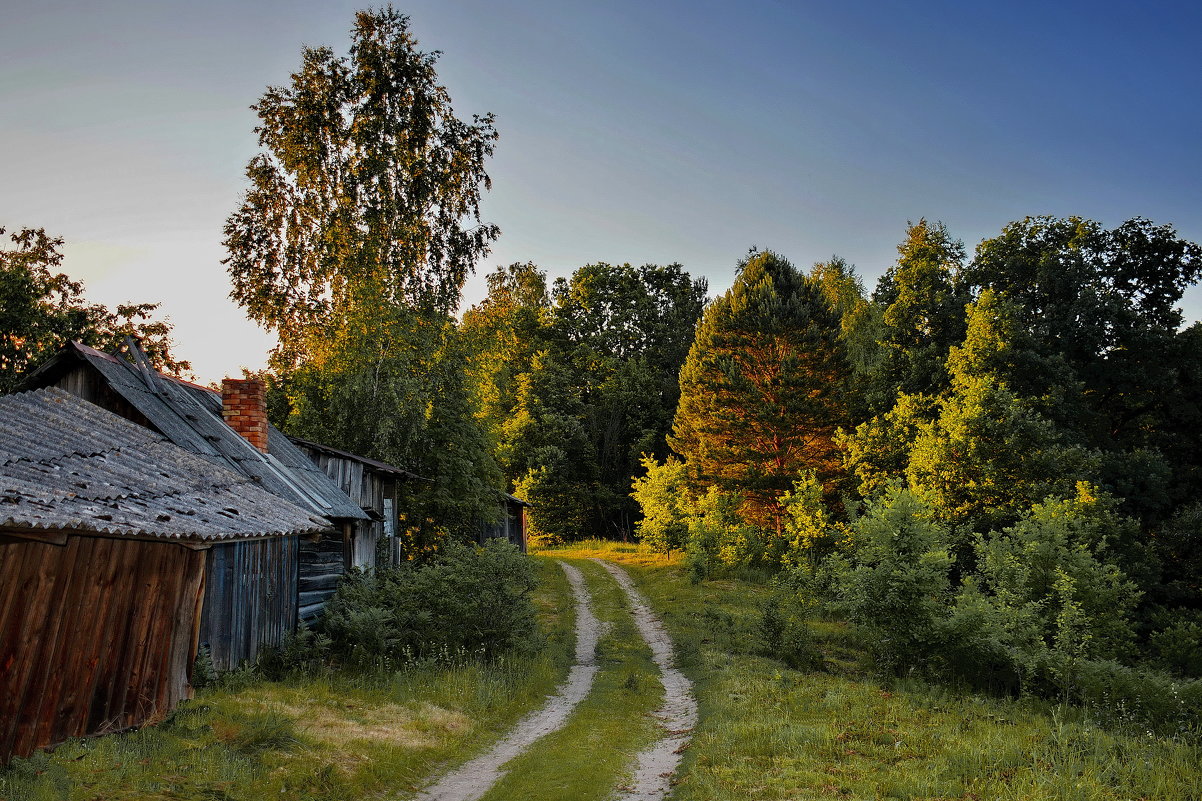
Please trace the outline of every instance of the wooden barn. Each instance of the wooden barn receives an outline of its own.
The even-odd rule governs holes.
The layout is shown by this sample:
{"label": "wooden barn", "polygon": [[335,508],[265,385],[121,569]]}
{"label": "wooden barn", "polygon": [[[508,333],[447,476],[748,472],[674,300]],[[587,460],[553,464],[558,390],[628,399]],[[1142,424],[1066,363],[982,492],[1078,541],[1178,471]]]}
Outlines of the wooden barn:
{"label": "wooden barn", "polygon": [[178,447],[159,434],[56,388],[0,397],[0,763],[72,737],[107,733],[158,721],[191,692],[189,675],[197,650],[207,571],[212,553],[241,546],[274,548],[329,526],[328,521],[259,487],[252,478]]}
{"label": "wooden barn", "polygon": [[209,649],[215,668],[226,671],[255,658],[263,646],[279,644],[300,618],[316,618],[340,578],[354,563],[355,526],[371,518],[289,439],[267,422],[264,392],[261,382],[226,379],[220,392],[157,373],[132,340],[122,354],[106,354],[74,342],[24,380],[23,388],[58,387],[159,433],[178,446],[210,462],[244,475],[268,492],[330,522],[319,533],[293,541],[239,543],[208,551],[208,582],[201,624],[201,642]]}
{"label": "wooden barn", "polygon": [[478,543],[483,544],[490,539],[505,539],[519,548],[523,553],[527,553],[527,539],[525,510],[530,504],[508,493],[500,493],[499,514],[496,521],[482,523],[478,537]]}
{"label": "wooden barn", "polygon": [[400,518],[398,489],[402,482],[414,480],[428,481],[408,471],[390,464],[292,436],[292,441],[356,503],[370,519],[355,524],[351,552],[352,566],[371,571],[378,563],[395,565],[400,561],[397,534]]}

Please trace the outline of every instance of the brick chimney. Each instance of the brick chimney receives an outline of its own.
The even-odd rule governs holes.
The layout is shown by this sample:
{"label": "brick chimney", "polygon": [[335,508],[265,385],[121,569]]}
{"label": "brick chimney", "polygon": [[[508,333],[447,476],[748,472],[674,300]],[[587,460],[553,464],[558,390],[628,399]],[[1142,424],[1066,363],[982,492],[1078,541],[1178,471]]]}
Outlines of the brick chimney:
{"label": "brick chimney", "polygon": [[255,379],[237,379],[225,378],[222,383],[222,415],[225,422],[239,434],[264,453],[268,453],[268,426],[266,408],[265,387],[262,381]]}

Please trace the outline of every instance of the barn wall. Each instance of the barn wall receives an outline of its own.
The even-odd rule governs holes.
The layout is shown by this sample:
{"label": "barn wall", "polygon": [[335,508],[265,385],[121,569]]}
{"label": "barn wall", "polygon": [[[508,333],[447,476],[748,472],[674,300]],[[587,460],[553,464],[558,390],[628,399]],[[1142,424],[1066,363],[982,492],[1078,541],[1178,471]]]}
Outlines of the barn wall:
{"label": "barn wall", "polygon": [[323,533],[319,539],[303,539],[299,545],[298,609],[299,617],[306,622],[311,622],[319,616],[326,600],[335,592],[338,583],[346,571],[345,543],[335,534]]}
{"label": "barn wall", "polygon": [[[395,478],[378,472],[358,461],[342,457],[301,445],[302,450],[350,497],[352,501],[365,511],[382,518],[384,512],[384,497],[395,497]],[[371,570],[377,566],[380,542],[386,529],[380,520],[360,520],[355,523],[346,555],[348,567]]]}
{"label": "barn wall", "polygon": [[0,763],[74,737],[110,732],[159,721],[191,692],[187,676],[195,654],[194,632],[204,574],[204,554],[175,544],[83,536],[68,536],[65,546],[6,537],[0,531]]}
{"label": "barn wall", "polygon": [[298,537],[294,535],[261,540],[216,544],[208,551],[204,606],[201,620],[200,643],[208,646],[214,666],[219,670],[231,670],[255,659],[263,647],[281,645],[285,634],[295,629],[297,614]]}

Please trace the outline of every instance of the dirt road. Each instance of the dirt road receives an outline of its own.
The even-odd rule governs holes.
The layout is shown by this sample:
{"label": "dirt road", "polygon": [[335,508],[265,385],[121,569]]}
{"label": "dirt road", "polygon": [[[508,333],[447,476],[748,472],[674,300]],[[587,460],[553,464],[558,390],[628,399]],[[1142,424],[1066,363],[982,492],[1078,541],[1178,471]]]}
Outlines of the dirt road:
{"label": "dirt road", "polygon": [[596,646],[601,633],[601,625],[593,613],[588,592],[579,569],[561,561],[560,566],[565,572],[571,585],[575,601],[576,662],[571,668],[567,679],[542,708],[522,719],[510,734],[487,753],[468,762],[445,776],[441,780],[418,796],[419,801],[475,801],[484,795],[503,773],[502,767],[540,738],[562,727],[572,711],[590,692],[598,667],[595,663]]}
{"label": "dirt road", "polygon": [[[594,654],[603,629],[592,611],[590,597],[579,569],[560,561],[571,585],[576,607],[576,660],[566,680],[542,708],[522,719],[511,733],[489,751],[448,774],[417,797],[418,801],[477,801],[503,776],[505,764],[521,754],[538,740],[562,727],[574,709],[589,693],[598,670]],[[602,560],[593,560],[600,563],[614,578],[625,593],[638,630],[650,648],[664,688],[665,701],[657,714],[666,732],[654,745],[638,755],[632,783],[619,789],[619,797],[633,801],[659,801],[665,798],[697,720],[697,706],[693,696],[691,682],[673,666],[672,644],[666,630],[638,592],[628,574],[616,565]]]}
{"label": "dirt road", "polygon": [[617,581],[627,595],[634,618],[641,635],[651,649],[665,692],[664,704],[657,714],[666,733],[650,748],[639,754],[637,767],[632,784],[623,790],[620,797],[634,801],[657,801],[666,798],[698,718],[698,710],[690,680],[674,667],[672,642],[665,628],[637,590],[628,574],[614,563],[596,559]]}

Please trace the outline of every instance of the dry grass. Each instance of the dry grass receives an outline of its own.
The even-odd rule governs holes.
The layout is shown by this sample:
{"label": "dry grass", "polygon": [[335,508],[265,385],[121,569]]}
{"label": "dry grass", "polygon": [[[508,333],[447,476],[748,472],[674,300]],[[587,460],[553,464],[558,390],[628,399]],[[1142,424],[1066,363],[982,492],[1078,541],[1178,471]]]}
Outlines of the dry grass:
{"label": "dry grass", "polygon": [[449,709],[427,702],[367,704],[347,699],[316,699],[305,696],[301,689],[275,686],[251,702],[252,706],[266,711],[275,710],[295,720],[300,732],[314,740],[334,746],[350,746],[367,741],[383,742],[399,748],[419,749],[436,747],[450,740],[463,737],[471,733],[474,724],[463,712]]}

